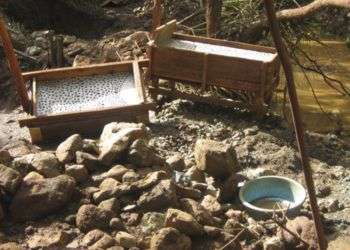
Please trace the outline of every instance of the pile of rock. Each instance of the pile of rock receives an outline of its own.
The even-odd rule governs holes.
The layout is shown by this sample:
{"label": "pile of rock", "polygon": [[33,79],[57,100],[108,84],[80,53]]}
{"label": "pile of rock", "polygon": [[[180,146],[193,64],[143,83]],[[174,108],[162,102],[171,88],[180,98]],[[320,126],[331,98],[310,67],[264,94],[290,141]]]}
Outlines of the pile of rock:
{"label": "pile of rock", "polygon": [[[20,249],[24,247],[46,249],[57,248],[126,249],[217,249],[226,245],[225,249],[241,249],[249,247],[256,249],[283,249],[301,244],[296,238],[284,231],[278,230],[277,225],[257,222],[243,211],[237,201],[238,184],[246,178],[236,172],[240,170],[234,146],[213,140],[198,140],[194,147],[195,165],[190,167],[179,154],[166,159],[162,158],[148,143],[148,128],[143,124],[113,122],[105,126],[99,140],[83,139],[79,134],[72,135],[59,145],[55,152],[40,152],[26,155],[13,159],[5,151],[0,153],[0,186],[3,194],[1,215],[1,220],[21,222],[51,218],[56,222],[46,227],[35,228],[35,224],[25,229],[26,240],[21,246],[11,242]],[[316,243],[311,220],[301,217],[287,223],[287,227],[298,234],[312,246]]]}

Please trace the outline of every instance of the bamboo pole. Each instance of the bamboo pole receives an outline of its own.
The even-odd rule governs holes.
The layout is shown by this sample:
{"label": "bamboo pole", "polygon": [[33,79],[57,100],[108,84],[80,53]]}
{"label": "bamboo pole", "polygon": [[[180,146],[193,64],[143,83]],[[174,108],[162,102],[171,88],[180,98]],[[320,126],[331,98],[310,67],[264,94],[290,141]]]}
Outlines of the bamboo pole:
{"label": "bamboo pole", "polygon": [[312,176],[312,171],[305,147],[304,136],[304,130],[302,124],[298,99],[294,82],[293,69],[289,57],[288,52],[283,42],[278,21],[276,15],[273,0],[264,0],[268,19],[270,26],[275,45],[277,50],[285,73],[290,101],[295,132],[302,165],[306,184],[309,196],[312,213],[316,231],[317,233],[319,248],[322,250],[326,250],[327,245],[317,203],[314,182]]}
{"label": "bamboo pole", "polygon": [[28,113],[31,111],[31,104],[28,95],[24,80],[22,76],[21,67],[20,69],[19,63],[15,54],[15,53],[8,31],[7,33],[6,25],[2,16],[0,14],[0,36],[3,43],[3,46],[4,50],[9,66],[9,68],[11,72],[14,79],[14,83],[16,87],[19,96],[24,110]]}

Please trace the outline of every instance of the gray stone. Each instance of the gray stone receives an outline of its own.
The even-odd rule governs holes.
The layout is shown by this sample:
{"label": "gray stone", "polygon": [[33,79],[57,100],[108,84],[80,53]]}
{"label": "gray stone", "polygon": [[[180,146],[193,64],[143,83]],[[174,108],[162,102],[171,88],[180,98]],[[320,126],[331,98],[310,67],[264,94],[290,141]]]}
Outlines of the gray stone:
{"label": "gray stone", "polygon": [[121,219],[119,218],[112,218],[110,221],[109,225],[111,229],[120,231],[125,230],[125,227]]}
{"label": "gray stone", "polygon": [[153,212],[149,212],[144,214],[141,220],[140,225],[142,232],[148,235],[149,235],[156,232],[164,226],[165,218],[165,214],[161,213]]}
{"label": "gray stone", "polygon": [[87,232],[91,230],[96,229],[104,230],[108,229],[110,220],[113,216],[113,214],[109,211],[102,209],[94,205],[84,205],[79,208],[79,209],[76,216],[76,224],[79,229],[84,232]]}
{"label": "gray stone", "polygon": [[223,210],[221,205],[215,197],[211,195],[206,195],[203,200],[202,199],[201,205],[209,211],[214,215],[216,216],[222,214]]}
{"label": "gray stone", "polygon": [[192,249],[191,246],[191,239],[187,236],[181,233],[176,229],[174,228],[168,227],[160,230],[151,238],[150,249],[155,250],[188,250]]}
{"label": "gray stone", "polygon": [[224,179],[234,173],[238,171],[238,164],[236,156],[236,152],[232,146],[220,142],[209,140],[205,140],[201,139],[196,142],[194,155],[195,155],[196,164],[197,168],[203,171],[209,175],[217,178]]}
{"label": "gray stone", "polygon": [[[83,238],[79,247],[87,247],[90,249],[105,249],[110,247],[114,245],[115,244],[115,240],[110,236],[104,232],[98,229],[94,229],[94,230],[89,231]],[[74,247],[77,248],[78,248],[78,246]]]}
{"label": "gray stone", "polygon": [[149,192],[145,192],[144,194],[140,196],[139,200],[137,202],[138,207],[139,207],[144,211],[158,211],[165,208],[170,207],[176,206],[177,204],[177,197],[175,188],[173,183],[169,180],[163,180],[150,191]]}
{"label": "gray stone", "polygon": [[63,43],[64,46],[67,46],[71,44],[76,42],[77,41],[77,37],[75,36],[64,36]]}
{"label": "gray stone", "polygon": [[212,214],[207,210],[200,204],[194,200],[190,199],[181,199],[181,204],[184,211],[192,215],[200,224],[205,225],[212,226],[216,225],[215,221]]}
{"label": "gray stone", "polygon": [[62,169],[60,164],[57,158],[54,154],[46,152],[41,152],[35,154],[31,163],[32,167],[40,174],[47,178],[50,178],[58,176],[62,174]]}
{"label": "gray stone", "polygon": [[66,139],[66,140],[59,145],[56,151],[56,155],[59,161],[63,163],[70,163],[74,161],[75,159],[75,155],[77,151],[81,151],[83,147],[83,142],[81,136],[78,134],[74,134]]}
{"label": "gray stone", "polygon": [[128,161],[132,164],[139,167],[146,167],[159,166],[164,164],[165,163],[163,159],[157,155],[154,149],[150,147],[146,144],[145,140],[139,139],[135,141],[134,141],[131,146],[128,155]]}
{"label": "gray stone", "polygon": [[22,179],[19,173],[16,171],[12,169],[7,167],[4,165],[0,164],[0,187],[2,187],[5,191],[11,193],[9,194],[14,194],[17,190],[19,186],[21,183]]}
{"label": "gray stone", "polygon": [[65,173],[70,176],[74,178],[76,181],[77,182],[81,183],[88,179],[89,175],[87,170],[84,165],[66,165],[65,168]]}
{"label": "gray stone", "polygon": [[179,154],[175,154],[166,160],[166,163],[171,170],[182,171],[184,170],[186,166],[183,157]]}
{"label": "gray stone", "polygon": [[123,231],[116,233],[115,239],[118,244],[119,245],[123,247],[128,248],[137,247],[138,243],[138,241],[136,237],[126,232],[121,232]]}
{"label": "gray stone", "polygon": [[122,181],[125,182],[135,182],[139,180],[140,179],[140,175],[135,172],[135,171],[130,170],[124,174],[122,178]]}
{"label": "gray stone", "polygon": [[31,56],[36,56],[40,55],[43,51],[40,47],[36,46],[30,46],[32,47],[28,47],[27,50],[27,54]]}
{"label": "gray stone", "polygon": [[198,169],[197,167],[193,166],[186,171],[185,176],[189,177],[192,180],[190,181],[201,183],[205,183],[205,177],[204,172]]}
{"label": "gray stone", "polygon": [[200,225],[197,221],[191,214],[175,209],[170,208],[167,211],[164,225],[167,227],[172,227],[177,229],[181,232],[187,235],[192,236],[200,236],[204,234],[204,230],[202,225]]}
{"label": "gray stone", "polygon": [[276,236],[272,236],[274,237],[270,237],[264,240],[263,247],[264,250],[285,250],[285,247],[283,241],[278,237]]}
{"label": "gray stone", "polygon": [[104,174],[104,177],[109,178],[113,178],[119,181],[122,181],[122,178],[125,173],[129,171],[129,169],[128,169],[122,165],[114,165],[109,171]]}
{"label": "gray stone", "polygon": [[113,164],[117,160],[127,151],[132,142],[146,135],[146,129],[143,124],[127,123],[119,123],[115,122],[113,123],[107,124],[104,128],[100,138],[100,152],[99,158],[104,165],[109,166]]}
{"label": "gray stone", "polygon": [[26,181],[23,181],[19,189],[16,193],[11,204],[10,209],[13,218],[18,221],[22,221],[41,218],[42,217],[53,213],[64,207],[69,201],[73,193],[75,187],[75,183],[74,179],[66,175],[61,175],[57,177],[45,179],[30,179]]}
{"label": "gray stone", "polygon": [[64,230],[60,230],[56,228],[53,228],[49,227],[47,228],[41,229],[37,232],[30,236],[26,241],[30,249],[48,249],[46,250],[57,248],[55,249],[64,248],[67,243],[68,243],[70,239],[70,235],[66,232]]}
{"label": "gray stone", "polygon": [[105,200],[101,202],[98,206],[100,208],[105,210],[110,211],[114,214],[112,215],[118,215],[120,210],[120,204],[118,200],[119,199],[114,198],[110,198],[112,199]]}
{"label": "gray stone", "polygon": [[101,166],[100,162],[97,157],[88,153],[77,151],[76,154],[76,163],[80,165],[84,165],[88,170],[90,172],[92,172],[96,170]]}

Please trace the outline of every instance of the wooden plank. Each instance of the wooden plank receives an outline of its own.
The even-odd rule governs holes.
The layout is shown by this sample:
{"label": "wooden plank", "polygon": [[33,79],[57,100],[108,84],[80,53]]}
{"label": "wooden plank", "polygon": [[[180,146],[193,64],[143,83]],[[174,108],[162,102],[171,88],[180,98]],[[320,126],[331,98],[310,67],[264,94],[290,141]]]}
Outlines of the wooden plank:
{"label": "wooden plank", "polygon": [[155,109],[155,105],[151,103],[143,104],[114,108],[109,108],[92,111],[79,112],[53,115],[39,117],[35,117],[24,119],[20,119],[19,123],[21,127],[25,126],[30,127],[39,127],[43,126],[52,125],[58,123],[74,122],[79,121],[91,119],[100,119],[112,116],[114,116],[144,112],[148,112],[148,110]]}
{"label": "wooden plank", "polygon": [[202,85],[201,87],[202,91],[205,91],[207,86],[208,78],[208,54],[205,53],[203,56],[203,74]]}
{"label": "wooden plank", "polygon": [[[234,58],[209,54],[207,58],[208,58],[208,72],[207,81],[214,84],[218,86],[233,88],[238,89],[256,91],[261,83],[261,62],[257,61],[248,61],[244,59]],[[245,83],[245,85],[237,86],[237,84],[242,84]]]}
{"label": "wooden plank", "polygon": [[175,20],[173,20],[159,27],[154,31],[154,35],[153,39],[156,46],[161,46],[161,44],[165,42],[171,38],[173,34],[177,29],[177,21]]}
{"label": "wooden plank", "polygon": [[33,145],[34,144],[41,142],[43,140],[42,131],[40,128],[34,127],[36,128],[30,128],[29,131]]}
{"label": "wooden plank", "polygon": [[231,108],[249,109],[248,105],[242,102],[213,97],[205,97],[193,94],[186,93],[175,90],[175,91],[163,88],[155,89],[151,87],[150,90],[152,92],[156,92],[154,93],[169,96],[176,98],[184,99],[196,102],[205,103],[221,106]]}
{"label": "wooden plank", "polygon": [[36,78],[33,78],[32,83],[32,105],[33,109],[32,107],[33,115],[36,116],[37,114],[37,85]]}
{"label": "wooden plank", "polygon": [[262,52],[271,53],[276,54],[276,58],[277,57],[277,53],[275,48],[265,46],[255,45],[239,42],[230,41],[219,39],[209,38],[196,36],[188,35],[184,34],[174,33],[172,38],[186,40],[196,42],[206,43],[216,45],[224,46],[243,49],[252,50]]}
{"label": "wooden plank", "polygon": [[[132,69],[132,61],[128,61],[124,62],[114,62],[110,63],[98,64],[91,65],[79,67],[72,67],[44,70],[22,73],[24,80],[32,80],[30,79],[35,78],[38,80],[62,79],[67,78],[81,76],[96,75],[107,74],[116,72],[131,71]],[[148,64],[148,60],[140,61],[140,65],[145,66]]]}
{"label": "wooden plank", "polygon": [[169,78],[195,82],[202,83],[203,57],[201,53],[190,51],[184,51],[171,48],[163,48],[153,47],[152,70],[152,75]]}
{"label": "wooden plank", "polygon": [[142,79],[138,62],[136,61],[134,61],[133,64],[133,72],[135,87],[138,93],[140,100],[141,98],[142,103],[145,102],[145,95],[143,87]]}

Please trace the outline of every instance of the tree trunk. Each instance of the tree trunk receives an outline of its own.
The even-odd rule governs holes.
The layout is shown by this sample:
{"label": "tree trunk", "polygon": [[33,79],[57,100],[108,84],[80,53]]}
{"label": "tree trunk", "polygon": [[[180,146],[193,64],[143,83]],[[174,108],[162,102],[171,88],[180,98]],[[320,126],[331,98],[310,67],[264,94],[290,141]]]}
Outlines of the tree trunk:
{"label": "tree trunk", "polygon": [[222,10],[223,0],[207,0],[205,1],[206,5],[206,12],[207,32],[207,36],[215,38],[217,34],[220,29],[220,22],[221,14]]}

